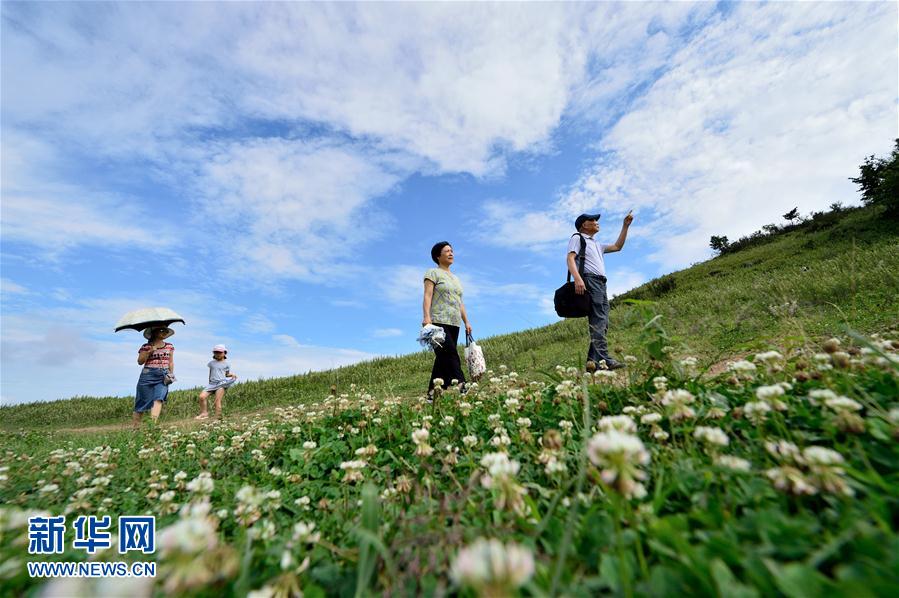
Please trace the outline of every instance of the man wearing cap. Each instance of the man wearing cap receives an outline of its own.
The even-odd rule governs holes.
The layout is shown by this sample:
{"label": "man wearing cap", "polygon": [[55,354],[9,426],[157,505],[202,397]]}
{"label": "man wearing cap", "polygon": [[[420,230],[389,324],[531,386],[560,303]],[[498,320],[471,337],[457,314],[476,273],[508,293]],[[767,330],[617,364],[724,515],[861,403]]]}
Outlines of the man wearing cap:
{"label": "man wearing cap", "polygon": [[[588,368],[601,366],[602,361],[609,370],[623,368],[624,364],[615,360],[609,355],[606,336],[608,326],[609,304],[606,291],[606,280],[603,254],[620,251],[625,243],[629,226],[634,219],[630,211],[625,217],[621,231],[616,242],[611,245],[601,245],[596,242],[595,235],[599,230],[600,214],[582,214],[575,219],[575,227],[578,232],[571,236],[568,246],[567,259],[567,267],[573,278],[577,294],[589,293],[590,299],[588,318],[591,339],[587,359]],[[582,238],[586,242],[582,277],[578,270],[577,258],[580,251]]]}

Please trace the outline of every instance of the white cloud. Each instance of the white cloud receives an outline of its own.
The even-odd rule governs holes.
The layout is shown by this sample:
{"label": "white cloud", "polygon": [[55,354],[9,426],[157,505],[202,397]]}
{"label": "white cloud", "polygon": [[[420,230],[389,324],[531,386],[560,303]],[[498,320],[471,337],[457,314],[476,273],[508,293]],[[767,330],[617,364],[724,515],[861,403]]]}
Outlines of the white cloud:
{"label": "white cloud", "polygon": [[239,277],[267,277],[315,280],[334,273],[335,266],[351,267],[357,259],[353,251],[365,241],[379,235],[388,222],[383,213],[369,203],[372,199],[387,193],[400,178],[390,171],[391,155],[375,156],[361,148],[328,141],[260,139],[211,146],[194,186],[204,210],[204,218],[217,233],[216,238],[230,238],[230,249],[245,259],[233,262],[231,271]]}
{"label": "white cloud", "polygon": [[608,275],[607,294],[610,299],[615,296],[626,292],[640,285],[648,280],[648,277],[643,273],[636,270],[624,267],[610,266],[607,263]]}
{"label": "white cloud", "polygon": [[272,339],[284,346],[294,349],[299,349],[304,347],[292,336],[285,334],[276,334],[272,335]]}
{"label": "white cloud", "polygon": [[700,36],[677,54],[668,70],[630,112],[619,121],[602,144],[612,157],[600,159],[563,200],[574,206],[592,204],[619,213],[632,205],[651,208],[659,218],[650,228],[658,240],[652,259],[669,268],[707,257],[709,235],[722,233],[734,238],[775,220],[795,205],[803,212],[824,208],[834,201],[850,202],[857,195],[847,178],[855,173],[864,155],[889,145],[896,128],[897,57],[895,50],[895,5],[790,4],[738,5],[735,15],[705,28]]}
{"label": "white cloud", "polygon": [[30,294],[28,288],[13,281],[7,278],[0,278],[0,293],[11,295],[15,295]]}
{"label": "white cloud", "polygon": [[52,182],[52,172],[61,160],[56,149],[33,136],[4,129],[2,153],[2,232],[5,241],[23,242],[40,248],[47,256],[55,256],[77,245],[121,246],[136,247],[155,251],[164,250],[170,243],[166,225],[147,211],[138,207],[127,198],[75,184]]}
{"label": "white cloud", "polygon": [[[176,188],[190,188],[190,201],[204,206],[197,242],[214,244],[227,237],[233,261],[227,274],[253,282],[292,278],[333,283],[333,277],[321,275],[347,240],[376,236],[390,225],[373,202],[414,172],[467,172],[484,177],[502,172],[507,154],[551,150],[553,134],[569,108],[575,112],[630,86],[671,50],[680,27],[709,8],[666,5],[650,9],[586,4],[468,5],[312,4],[183,4],[176,16],[153,5],[128,4],[111,11],[99,6],[3,6],[4,131],[25,131],[87,155],[148,161],[154,176]],[[81,193],[76,208],[62,202],[17,204],[24,225],[10,230],[35,242],[58,235],[70,243],[149,241],[138,225],[142,215],[115,200]],[[246,138],[256,123],[272,130],[268,138]],[[536,217],[526,227],[545,232],[547,223]],[[366,217],[353,228],[346,220],[361,213]],[[195,232],[181,225],[174,239]],[[346,278],[354,272],[345,265],[336,269]]]}
{"label": "white cloud", "polygon": [[510,201],[493,200],[485,203],[483,217],[479,222],[480,239],[491,245],[515,249],[524,248],[536,250],[546,250],[550,245],[559,246],[573,231],[571,222],[561,210],[553,211],[530,211]]}
{"label": "white cloud", "polygon": [[424,274],[427,267],[404,265],[398,265],[393,267],[386,268],[378,278],[378,286],[382,296],[392,304],[403,306],[420,305],[423,297],[424,287]]}
{"label": "white cloud", "polygon": [[275,325],[273,321],[266,316],[259,314],[253,314],[244,319],[243,329],[252,333],[269,333],[275,330]]}
{"label": "white cloud", "polygon": [[386,338],[402,336],[404,330],[397,328],[381,328],[373,330],[372,336],[376,338]]}
{"label": "white cloud", "polygon": [[[646,239],[655,248],[648,258],[669,269],[707,258],[710,234],[727,234],[731,239],[760,228],[796,205],[802,213],[823,209],[835,201],[849,203],[858,195],[848,179],[866,154],[887,151],[896,132],[897,95],[896,6],[887,4],[772,3],[735,5],[735,13],[726,18],[717,16],[669,60],[662,75],[601,140],[597,161],[547,210],[517,212],[504,207],[518,221],[547,225],[558,218],[596,209],[615,220],[634,207],[637,219],[629,237]],[[505,237],[503,223],[490,208],[486,213],[490,227],[484,235],[500,244]]]}

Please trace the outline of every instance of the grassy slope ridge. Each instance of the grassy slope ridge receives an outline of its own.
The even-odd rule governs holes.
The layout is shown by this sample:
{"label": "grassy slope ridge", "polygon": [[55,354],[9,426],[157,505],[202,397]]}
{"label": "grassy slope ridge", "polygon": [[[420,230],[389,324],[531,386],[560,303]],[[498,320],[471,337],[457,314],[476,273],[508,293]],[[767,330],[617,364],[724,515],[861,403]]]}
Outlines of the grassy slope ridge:
{"label": "grassy slope ridge", "polygon": [[[727,356],[765,347],[774,339],[787,346],[839,332],[844,325],[866,333],[899,323],[899,235],[895,222],[884,221],[873,207],[846,211],[832,225],[812,231],[810,226],[771,239],[765,244],[713,259],[647,283],[622,297],[651,300],[653,304],[631,305],[619,299],[614,302],[609,340],[615,354],[641,354],[639,335],[650,311],[660,314],[677,353],[696,355],[705,366]],[[432,355],[421,352],[400,357],[379,359],[337,369],[290,377],[246,382],[231,388],[226,398],[226,413],[249,412],[285,404],[318,400],[326,396],[332,383],[344,390],[351,384],[361,385],[376,395],[415,395],[424,389]],[[576,365],[583,362],[587,339],[585,320],[568,320],[540,328],[485,339],[482,343],[490,368],[503,364],[526,371],[549,370],[557,364]],[[132,397],[81,398],[0,408],[0,428],[9,429],[88,426],[127,420],[133,404]],[[162,420],[189,417],[197,412],[196,389],[172,391]]]}

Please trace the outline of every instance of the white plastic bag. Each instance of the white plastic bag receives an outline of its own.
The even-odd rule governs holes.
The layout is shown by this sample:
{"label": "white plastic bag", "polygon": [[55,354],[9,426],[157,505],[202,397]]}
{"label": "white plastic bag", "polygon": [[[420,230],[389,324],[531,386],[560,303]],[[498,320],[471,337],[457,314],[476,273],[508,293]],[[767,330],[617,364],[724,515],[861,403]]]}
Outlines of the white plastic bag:
{"label": "white plastic bag", "polygon": [[481,376],[486,372],[486,363],[482,349],[474,340],[469,333],[466,337],[467,344],[464,353],[470,377],[472,381],[478,381]]}
{"label": "white plastic bag", "polygon": [[433,350],[442,346],[442,345],[445,340],[445,332],[443,328],[432,324],[428,324],[422,328],[417,339],[422,346]]}

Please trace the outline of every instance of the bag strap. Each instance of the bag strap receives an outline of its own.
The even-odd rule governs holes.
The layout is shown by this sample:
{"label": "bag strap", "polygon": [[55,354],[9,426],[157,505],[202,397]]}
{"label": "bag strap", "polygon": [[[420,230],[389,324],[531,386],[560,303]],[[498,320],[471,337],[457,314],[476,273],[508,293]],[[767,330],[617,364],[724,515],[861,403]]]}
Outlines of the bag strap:
{"label": "bag strap", "polygon": [[[579,252],[577,256],[581,263],[578,266],[578,273],[583,277],[584,273],[585,261],[586,241],[583,235],[579,232],[574,234],[580,236],[580,247]],[[571,275],[570,270],[567,274],[566,282],[571,282]]]}
{"label": "bag strap", "polygon": [[466,347],[474,342],[474,339],[472,334],[468,332],[466,332]]}

